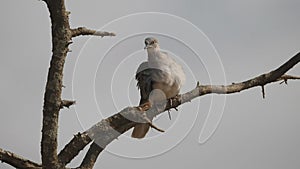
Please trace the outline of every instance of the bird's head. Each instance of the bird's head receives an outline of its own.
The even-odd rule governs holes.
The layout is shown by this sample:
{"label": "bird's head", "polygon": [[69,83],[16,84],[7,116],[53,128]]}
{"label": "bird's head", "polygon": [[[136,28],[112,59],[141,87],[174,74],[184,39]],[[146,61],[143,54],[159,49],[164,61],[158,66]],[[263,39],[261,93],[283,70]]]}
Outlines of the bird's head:
{"label": "bird's head", "polygon": [[153,49],[159,49],[159,47],[158,40],[156,38],[152,37],[149,37],[145,39],[145,45],[144,49],[148,49],[146,50]]}

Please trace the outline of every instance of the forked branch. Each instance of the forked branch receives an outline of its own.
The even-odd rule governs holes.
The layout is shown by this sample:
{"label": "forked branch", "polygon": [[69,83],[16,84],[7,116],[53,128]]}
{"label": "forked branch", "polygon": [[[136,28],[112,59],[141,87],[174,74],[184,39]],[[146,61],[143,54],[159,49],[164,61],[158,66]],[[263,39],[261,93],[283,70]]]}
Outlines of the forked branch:
{"label": "forked branch", "polygon": [[[159,111],[155,111],[157,109],[151,108],[146,112],[142,112],[137,108],[133,107],[128,107],[117,113],[107,118],[102,120],[93,126],[88,130],[81,134],[80,133],[73,138],[59,154],[59,158],[60,162],[65,165],[71,161],[87,144],[94,140],[93,145],[88,152],[82,163],[81,167],[84,167],[85,164],[89,164],[94,164],[96,158],[107,145],[119,136],[131,128],[135,126],[136,122],[129,119],[136,119],[140,114],[145,113],[150,117],[153,116],[153,117],[163,112],[172,108],[176,108],[182,104],[188,102],[197,97],[208,94],[229,94],[233,93],[240,92],[247,89],[259,86],[264,86],[267,84],[283,80],[286,81],[290,79],[300,79],[299,77],[284,74],[299,62],[300,60],[300,52],[293,57],[285,63],[278,68],[268,73],[263,74],[243,82],[238,83],[234,83],[230,85],[203,85],[197,84],[196,88],[186,93],[182,94],[175,98],[168,100],[165,110]],[[64,155],[67,151],[68,156]],[[96,143],[99,146],[95,146]],[[88,167],[92,167],[91,165]]]}

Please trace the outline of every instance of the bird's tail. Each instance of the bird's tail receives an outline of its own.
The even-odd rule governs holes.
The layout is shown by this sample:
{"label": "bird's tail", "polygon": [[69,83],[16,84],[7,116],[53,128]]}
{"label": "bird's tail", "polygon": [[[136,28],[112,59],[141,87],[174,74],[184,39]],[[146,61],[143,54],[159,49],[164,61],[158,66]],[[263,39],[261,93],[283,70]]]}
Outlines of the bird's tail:
{"label": "bird's tail", "polygon": [[[136,138],[140,138],[138,139],[144,138],[147,132],[149,131],[150,125],[149,123],[137,123],[134,127],[133,131],[131,135],[131,137]],[[146,100],[141,99],[140,104],[140,106],[139,107],[144,110],[146,110],[150,108],[151,106],[150,102],[149,102]],[[148,120],[152,121],[152,117],[151,119]]]}
{"label": "bird's tail", "polygon": [[151,126],[147,123],[138,123],[140,124],[136,124],[132,133],[131,137],[136,138],[140,138],[138,139],[144,138],[150,127]]}

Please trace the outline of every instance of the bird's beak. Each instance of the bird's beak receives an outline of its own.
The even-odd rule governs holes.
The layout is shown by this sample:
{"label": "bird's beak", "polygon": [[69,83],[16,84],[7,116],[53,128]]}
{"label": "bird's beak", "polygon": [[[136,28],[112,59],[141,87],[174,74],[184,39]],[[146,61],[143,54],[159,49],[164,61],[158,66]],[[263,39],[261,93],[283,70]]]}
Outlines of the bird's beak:
{"label": "bird's beak", "polygon": [[147,44],[144,48],[145,49],[143,50],[148,49],[149,46]]}

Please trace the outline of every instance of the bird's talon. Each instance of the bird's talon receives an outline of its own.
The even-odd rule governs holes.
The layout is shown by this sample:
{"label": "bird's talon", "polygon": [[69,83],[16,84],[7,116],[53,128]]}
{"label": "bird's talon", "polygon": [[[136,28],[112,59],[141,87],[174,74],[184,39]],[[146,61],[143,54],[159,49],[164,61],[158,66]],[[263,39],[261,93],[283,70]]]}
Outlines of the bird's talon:
{"label": "bird's talon", "polygon": [[141,105],[137,107],[140,111],[146,111],[150,109],[151,105],[151,103],[149,102],[145,102],[147,103],[141,104]]}

